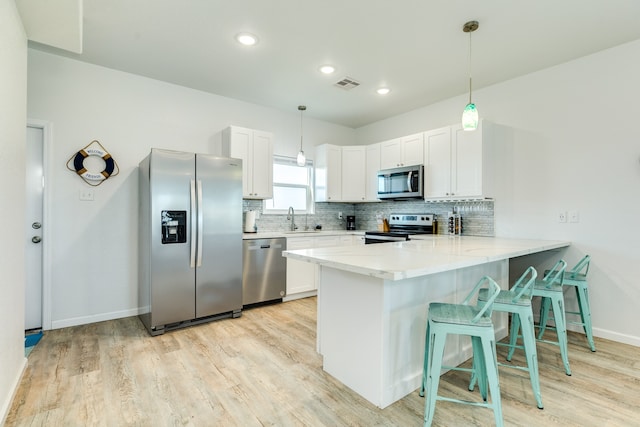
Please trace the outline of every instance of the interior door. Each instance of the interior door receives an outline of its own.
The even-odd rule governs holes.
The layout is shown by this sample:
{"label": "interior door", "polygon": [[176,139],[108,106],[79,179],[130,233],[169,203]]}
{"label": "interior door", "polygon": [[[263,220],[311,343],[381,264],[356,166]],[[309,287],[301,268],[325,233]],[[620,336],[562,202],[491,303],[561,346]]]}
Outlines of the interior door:
{"label": "interior door", "polygon": [[25,312],[25,330],[42,328],[43,264],[43,252],[42,248],[44,179],[43,166],[43,128],[28,126],[26,142],[26,196],[27,204],[26,208],[25,237],[27,241],[25,258],[26,262]]}

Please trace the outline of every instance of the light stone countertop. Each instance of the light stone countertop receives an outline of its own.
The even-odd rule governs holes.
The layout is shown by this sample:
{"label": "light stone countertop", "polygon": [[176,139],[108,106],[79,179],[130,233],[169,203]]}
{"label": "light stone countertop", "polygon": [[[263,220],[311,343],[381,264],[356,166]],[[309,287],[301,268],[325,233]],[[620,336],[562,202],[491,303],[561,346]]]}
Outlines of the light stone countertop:
{"label": "light stone countertop", "polygon": [[300,237],[313,237],[332,236],[355,235],[364,235],[365,230],[322,230],[314,231],[316,230],[302,231],[297,230],[295,231],[272,231],[252,233],[243,233],[243,240],[279,238],[283,237],[287,238]]}
{"label": "light stone countertop", "polygon": [[387,243],[285,251],[283,255],[289,258],[310,262],[337,269],[394,281],[423,276],[520,256],[569,246],[571,242],[512,238],[461,236],[435,235],[424,235],[413,241]]}

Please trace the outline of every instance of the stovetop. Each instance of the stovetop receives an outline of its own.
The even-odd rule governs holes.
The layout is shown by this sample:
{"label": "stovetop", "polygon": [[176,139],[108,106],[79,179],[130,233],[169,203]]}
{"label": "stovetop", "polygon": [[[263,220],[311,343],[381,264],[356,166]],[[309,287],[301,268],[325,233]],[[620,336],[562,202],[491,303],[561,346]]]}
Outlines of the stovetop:
{"label": "stovetop", "polygon": [[399,214],[393,213],[389,215],[389,232],[379,231],[367,231],[366,234],[380,236],[384,235],[403,236],[407,237],[411,235],[420,234],[433,234],[433,224],[434,214],[427,213],[417,214]]}

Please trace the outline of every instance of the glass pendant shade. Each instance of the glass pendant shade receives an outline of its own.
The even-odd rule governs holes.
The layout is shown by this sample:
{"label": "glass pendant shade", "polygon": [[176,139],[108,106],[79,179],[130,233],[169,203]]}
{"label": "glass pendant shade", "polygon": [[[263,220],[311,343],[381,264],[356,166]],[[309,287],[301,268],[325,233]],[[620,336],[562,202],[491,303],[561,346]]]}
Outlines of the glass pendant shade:
{"label": "glass pendant shade", "polygon": [[301,149],[297,156],[297,165],[303,167],[301,166],[305,166],[306,162],[306,158],[304,153]]}
{"label": "glass pendant shade", "polygon": [[477,129],[478,123],[478,111],[474,103],[469,102],[464,109],[462,115],[462,126],[464,131],[472,131]]}

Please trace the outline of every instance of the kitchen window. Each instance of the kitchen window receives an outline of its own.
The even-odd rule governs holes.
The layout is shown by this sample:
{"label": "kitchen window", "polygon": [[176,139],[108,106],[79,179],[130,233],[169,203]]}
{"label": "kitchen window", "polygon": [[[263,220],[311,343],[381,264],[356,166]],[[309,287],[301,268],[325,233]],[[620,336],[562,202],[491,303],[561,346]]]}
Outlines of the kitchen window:
{"label": "kitchen window", "polygon": [[273,198],[264,200],[263,205],[263,213],[270,214],[287,214],[289,207],[293,207],[296,214],[301,213],[314,214],[313,181],[313,164],[312,160],[307,160],[305,166],[301,167],[297,165],[295,158],[280,156],[274,156],[273,173]]}

